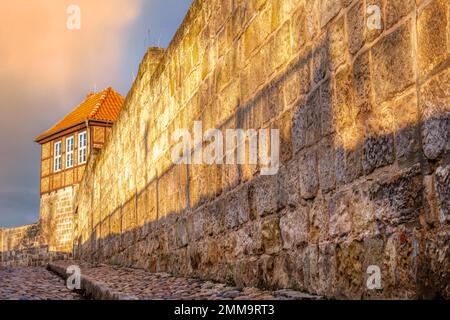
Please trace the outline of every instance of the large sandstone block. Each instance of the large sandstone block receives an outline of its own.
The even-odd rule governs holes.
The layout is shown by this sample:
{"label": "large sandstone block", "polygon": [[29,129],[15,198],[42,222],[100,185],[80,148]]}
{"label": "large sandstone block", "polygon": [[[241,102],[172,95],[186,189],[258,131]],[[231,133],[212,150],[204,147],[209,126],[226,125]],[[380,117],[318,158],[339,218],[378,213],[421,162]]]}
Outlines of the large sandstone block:
{"label": "large sandstone block", "polygon": [[247,187],[243,186],[231,192],[226,196],[225,203],[225,224],[228,229],[232,229],[236,227],[249,221],[250,217],[250,209],[248,201],[248,194]]}
{"label": "large sandstone block", "polygon": [[348,58],[348,44],[346,26],[346,22],[343,16],[331,25],[329,31],[327,35],[328,39],[328,49],[330,57],[330,66],[332,70],[335,70],[346,62]]}
{"label": "large sandstone block", "polygon": [[323,139],[319,145],[318,154],[318,166],[319,184],[320,188],[323,192],[327,192],[332,190],[335,186],[336,182],[335,165],[335,150],[334,137],[330,136]]}
{"label": "large sandstone block", "polygon": [[293,149],[295,154],[304,148],[312,145],[319,141],[321,134],[321,126],[320,115],[321,111],[320,106],[320,90],[315,90],[304,104],[302,104],[295,110],[292,128]]}
{"label": "large sandstone block", "polygon": [[366,136],[364,140],[364,152],[363,165],[365,173],[371,173],[376,169],[393,163],[395,158],[394,151],[394,136],[386,126],[385,127],[386,118],[383,117],[383,113],[381,113],[373,117],[370,121],[368,125]]}
{"label": "large sandstone block", "polygon": [[320,7],[321,15],[321,27],[323,27],[339,13],[342,7],[342,1],[340,0],[321,0],[321,9]]}
{"label": "large sandstone block", "polygon": [[445,152],[450,151],[450,71],[446,70],[424,84],[420,90],[420,114],[422,121],[422,141],[424,153],[426,157],[432,160],[437,159]]}
{"label": "large sandstone block", "polygon": [[391,98],[396,94],[402,91],[414,82],[413,54],[412,41],[411,21],[408,21],[391,33],[387,35],[372,48],[372,57],[371,74],[374,87],[376,103],[380,103]]}
{"label": "large sandstone block", "polygon": [[[362,163],[363,151],[362,147],[358,143],[353,149],[352,147],[348,148],[344,147],[344,143],[342,138],[338,137],[336,140],[335,158],[336,174],[336,183],[341,184],[349,183],[359,178],[363,173],[363,167]],[[361,135],[358,131],[357,136]]]}
{"label": "large sandstone block", "polygon": [[375,210],[373,202],[368,196],[370,184],[366,183],[360,183],[355,185],[350,189],[331,195],[327,202],[327,211],[329,212],[330,218],[328,225],[329,234],[332,238],[349,236],[350,232],[354,236],[360,238],[372,236],[379,232],[379,226],[376,220]]}
{"label": "large sandstone block", "polygon": [[338,244],[335,249],[336,255],[336,274],[335,285],[333,289],[335,293],[338,297],[356,299],[361,298],[362,292],[364,288],[363,279],[363,272],[366,270],[362,270],[364,253],[363,242],[354,240],[353,241],[349,240]]}
{"label": "large sandstone block", "polygon": [[298,183],[299,179],[299,171],[297,165],[299,164],[295,158],[293,161],[287,162],[285,166],[281,167],[277,176],[277,186],[278,190],[277,196],[277,200],[279,208],[282,209],[286,207],[295,207],[299,204],[300,191]]}
{"label": "large sandstone block", "polygon": [[[226,226],[225,221],[225,199],[220,198],[204,206],[202,210],[202,216],[199,216],[198,219],[203,219],[203,236],[210,235],[217,235],[221,233],[225,230]],[[201,220],[197,220],[196,223],[196,230],[200,231]]]}
{"label": "large sandstone block", "polygon": [[262,232],[262,220],[258,220],[250,223],[246,225],[242,228],[237,231],[237,247],[244,256],[260,255],[263,253]]}
{"label": "large sandstone block", "polygon": [[293,210],[289,210],[284,216],[280,218],[280,227],[281,235],[283,242],[283,249],[291,249],[296,248],[299,244],[307,243],[308,239],[308,227],[309,223],[308,212],[309,211],[307,207],[300,206]]}
{"label": "large sandstone block", "polygon": [[423,209],[423,185],[420,173],[420,167],[416,165],[410,169],[399,173],[391,177],[380,177],[378,181],[370,188],[369,193],[371,201],[373,201],[376,217],[381,220],[393,225],[409,222],[416,222]]}
{"label": "large sandstone block", "polygon": [[327,242],[329,239],[329,231],[330,215],[328,205],[327,203],[329,199],[324,197],[322,194],[319,194],[312,202],[309,206],[309,214],[308,243],[316,244],[321,243]]}
{"label": "large sandstone block", "polygon": [[420,157],[418,153],[420,149],[419,113],[418,108],[417,95],[415,91],[406,95],[397,100],[390,106],[395,124],[395,147],[396,159],[400,164],[409,165],[413,164],[419,161]]}
{"label": "large sandstone block", "polygon": [[317,153],[315,149],[305,149],[305,151],[300,157],[299,163],[300,177],[299,186],[300,184],[300,194],[302,198],[306,199],[310,199],[315,197],[317,193],[319,185],[318,171],[317,160]]}
{"label": "large sandstone block", "polygon": [[335,287],[336,273],[336,260],[335,247],[333,243],[324,243],[319,245],[318,252],[319,253],[317,262],[318,266],[318,279],[316,287],[317,287],[317,294],[325,297],[327,296],[331,296],[333,291]]}
{"label": "large sandstone block", "polygon": [[399,299],[413,299],[417,297],[417,287],[419,282],[416,280],[418,276],[419,256],[419,244],[421,241],[421,236],[419,230],[412,228],[401,226],[392,233],[388,238],[385,244],[385,256],[386,272],[383,276],[382,281],[384,282],[383,287],[386,296],[390,296]]}
{"label": "large sandstone block", "polygon": [[114,211],[110,216],[110,230],[112,235],[117,235],[121,233],[122,231],[121,211],[119,208],[118,210]]}
{"label": "large sandstone block", "polygon": [[317,44],[313,49],[312,53],[313,57],[313,67],[312,74],[314,83],[318,83],[324,79],[325,79],[332,64],[330,55],[329,50],[329,42],[327,37],[321,37]]}
{"label": "large sandstone block", "polygon": [[343,237],[349,235],[352,230],[352,204],[350,201],[350,197],[345,193],[337,193],[329,200],[328,207],[330,216],[329,227],[329,231],[330,237],[334,238],[338,238]]}
{"label": "large sandstone block", "polygon": [[296,268],[295,260],[292,257],[292,255],[286,252],[283,252],[273,258],[273,274],[270,278],[270,287],[275,288],[290,288],[295,287],[295,280],[291,275],[292,271]]}
{"label": "large sandstone block", "polygon": [[[193,243],[203,237],[203,218],[201,208],[200,208],[192,212],[192,211],[186,214],[186,226],[188,237],[188,239],[189,243]],[[198,225],[199,227],[197,232],[196,228],[196,222],[199,221]]]}
{"label": "large sandstone block", "polygon": [[263,220],[262,224],[261,231],[262,244],[264,252],[268,254],[274,254],[282,249],[282,241],[280,227],[280,219],[275,216],[270,216]]}
{"label": "large sandstone block", "polygon": [[256,217],[261,217],[272,214],[277,212],[279,208],[278,193],[278,189],[277,176],[260,176],[255,178],[248,190],[249,194],[249,198],[251,210],[251,216],[253,220]]}
{"label": "large sandstone block", "polygon": [[370,51],[365,51],[357,56],[354,62],[353,67],[353,83],[356,107],[359,112],[364,116],[372,110],[373,104],[373,96],[372,91],[373,85],[371,81],[370,56]]}
{"label": "large sandstone block", "polygon": [[386,27],[389,29],[395,24],[402,18],[406,16],[412,12],[415,6],[415,0],[386,0]]}
{"label": "large sandstone block", "polygon": [[450,297],[450,275],[448,271],[450,267],[450,263],[449,259],[443,259],[438,257],[447,257],[450,253],[450,232],[445,230],[433,234],[428,235],[426,242],[425,251],[424,253],[426,258],[429,263],[426,270],[425,268],[426,276],[428,281],[425,284],[427,291],[424,292],[424,298],[433,299],[440,297],[447,299]]}
{"label": "large sandstone block", "polygon": [[280,67],[287,62],[291,55],[291,34],[290,23],[286,22],[270,41],[270,55],[271,57],[269,63],[271,70],[274,71]]}
{"label": "large sandstone block", "polygon": [[174,231],[175,233],[175,243],[176,247],[180,248],[181,247],[185,247],[188,243],[187,225],[187,221],[183,214],[178,220],[175,225]]}
{"label": "large sandstone block", "polygon": [[[355,105],[355,100],[352,76],[352,66],[347,65],[336,74],[334,82],[335,90],[333,97],[333,111],[336,122],[336,129],[338,133],[342,133],[346,135],[346,131],[351,131],[354,126],[358,124],[358,114]],[[349,142],[345,145],[353,145],[358,144],[356,140],[354,144],[351,140],[358,137],[354,137],[351,135],[347,135],[346,139]]]}
{"label": "large sandstone block", "polygon": [[127,232],[132,230],[136,227],[137,223],[136,208],[136,202],[135,198],[133,198],[124,204],[122,212],[122,231],[123,231]]}
{"label": "large sandstone block", "polygon": [[347,17],[348,33],[349,49],[350,53],[354,55],[361,49],[364,44],[365,40],[365,32],[366,26],[365,22],[366,12],[366,8],[364,5],[364,1],[358,0],[349,10]]}
{"label": "large sandstone block", "polygon": [[302,3],[298,9],[297,9],[292,18],[292,23],[291,27],[292,31],[292,49],[293,55],[303,50],[305,44],[307,40],[306,19],[306,14],[305,5]]}
{"label": "large sandstone block", "polygon": [[421,77],[424,77],[437,66],[446,60],[449,56],[449,16],[450,4],[445,0],[433,0],[419,13],[417,23],[418,45],[418,49],[419,69]]}
{"label": "large sandstone block", "polygon": [[272,30],[274,30],[279,27],[281,23],[282,23],[287,19],[289,18],[292,12],[298,3],[300,1],[296,0],[272,0],[268,2],[270,7],[271,7],[272,18],[271,20]]}
{"label": "large sandstone block", "polygon": [[320,90],[320,101],[321,133],[323,137],[329,134],[334,133],[336,128],[335,121],[335,115],[333,109],[333,104],[332,99],[333,89],[332,80],[327,80],[321,85]]}
{"label": "large sandstone block", "polygon": [[335,156],[336,170],[336,176],[337,182],[341,183],[350,182],[358,178],[362,173],[362,143],[364,134],[361,114],[355,106],[355,91],[353,85],[353,74],[351,65],[347,65],[339,70],[334,80],[335,86],[335,93],[333,96],[333,111],[336,134],[335,139],[336,152]]}
{"label": "large sandstone block", "polygon": [[308,292],[317,293],[319,281],[318,282],[319,276],[318,262],[319,256],[319,246],[315,244],[309,244],[301,254],[301,261],[300,265],[302,266],[303,270],[304,283],[304,287]]}
{"label": "large sandstone block", "polygon": [[310,40],[314,39],[317,35],[318,34],[321,27],[320,25],[321,15],[321,10],[320,6],[321,4],[321,0],[312,0],[310,1],[306,1],[305,5],[306,13],[306,21],[307,39]]}
{"label": "large sandstone block", "polygon": [[237,287],[254,287],[258,286],[259,282],[259,271],[258,262],[256,257],[248,257],[250,258],[241,259],[236,262],[236,271],[234,277],[234,281]]}
{"label": "large sandstone block", "polygon": [[292,132],[292,114],[291,109],[282,114],[279,119],[272,124],[271,129],[279,130],[280,136],[280,157],[279,155],[280,164],[284,164],[292,159],[293,155]]}
{"label": "large sandstone block", "polygon": [[446,164],[448,165],[439,167],[436,171],[436,177],[435,184],[439,213],[439,217],[442,224],[450,222],[450,165]]}

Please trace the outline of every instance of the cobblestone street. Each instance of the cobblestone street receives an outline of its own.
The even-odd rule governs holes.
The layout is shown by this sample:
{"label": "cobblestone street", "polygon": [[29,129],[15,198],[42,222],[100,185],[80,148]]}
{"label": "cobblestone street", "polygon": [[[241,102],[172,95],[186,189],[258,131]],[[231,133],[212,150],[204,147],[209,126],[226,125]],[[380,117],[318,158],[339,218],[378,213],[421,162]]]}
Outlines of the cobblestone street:
{"label": "cobblestone street", "polygon": [[[104,265],[93,265],[72,261],[65,261],[51,264],[51,270],[64,277],[66,268],[70,265],[76,265],[81,267],[83,291],[89,299],[158,300],[264,300],[291,299],[309,300],[319,298],[314,296],[291,290],[281,290],[273,292],[265,291],[254,288],[245,288],[241,289],[228,286],[224,284],[172,276],[164,273],[150,273],[143,270],[115,267]],[[80,300],[84,297],[67,289],[64,280],[53,273],[44,268],[32,267],[17,267],[13,268],[0,268],[0,300]]]}
{"label": "cobblestone street", "polygon": [[224,284],[172,276],[164,273],[152,273],[137,269],[121,268],[104,265],[99,265],[95,266],[73,261],[65,261],[52,264],[52,269],[59,273],[63,273],[69,265],[77,265],[81,267],[81,272],[84,279],[83,283],[90,282],[89,287],[94,293],[94,298],[99,299],[109,298],[126,299],[155,300],[177,299],[184,300],[258,300],[289,299],[300,299],[304,300],[317,299],[318,297],[291,290],[282,290],[273,292],[265,291],[254,288],[247,288],[241,289],[228,286]]}
{"label": "cobblestone street", "polygon": [[6,268],[0,267],[0,300],[80,300],[81,296],[69,290],[65,286],[65,282],[59,277],[43,268],[33,267],[26,267]]}

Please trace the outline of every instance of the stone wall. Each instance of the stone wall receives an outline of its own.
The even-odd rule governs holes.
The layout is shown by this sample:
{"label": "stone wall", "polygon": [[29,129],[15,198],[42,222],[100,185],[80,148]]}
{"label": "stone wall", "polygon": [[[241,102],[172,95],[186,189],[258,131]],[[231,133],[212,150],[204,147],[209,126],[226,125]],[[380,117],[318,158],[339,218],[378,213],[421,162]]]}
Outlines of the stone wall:
{"label": "stone wall", "polygon": [[0,266],[40,266],[44,265],[54,258],[62,258],[58,254],[49,252],[47,245],[44,245],[40,236],[40,229],[39,224],[32,224],[34,225],[21,226],[21,227],[5,229],[2,230],[2,239],[0,242],[0,253],[1,257],[0,262]]}
{"label": "stone wall", "polygon": [[34,224],[15,228],[3,229],[1,232],[0,248],[1,260],[0,265],[7,266],[44,266],[49,262],[55,260],[64,259],[71,257],[73,249],[73,232],[74,228],[73,223],[73,199],[75,192],[74,187],[69,187],[41,196],[40,222]]}
{"label": "stone wall", "polygon": [[[267,288],[294,288],[335,298],[383,298],[450,297],[450,182],[450,59],[449,0],[196,0],[166,52],[145,55],[139,74],[126,100],[125,107],[103,150],[91,158],[76,199],[75,255],[80,258],[229,282],[241,286],[257,286]],[[174,165],[171,160],[172,147],[177,143],[170,136],[178,128],[192,129],[195,120],[202,121],[204,130],[235,128],[251,129],[278,128],[281,133],[281,168],[276,176],[260,176],[260,167],[248,165]],[[366,282],[370,265],[381,269],[382,289],[369,291]],[[380,9],[381,29],[368,29],[368,23],[374,16],[367,13],[368,6]]]}
{"label": "stone wall", "polygon": [[70,253],[73,249],[73,239],[74,221],[73,202],[77,186],[70,186],[41,196],[40,205],[40,223],[42,227],[42,235],[51,252]]}

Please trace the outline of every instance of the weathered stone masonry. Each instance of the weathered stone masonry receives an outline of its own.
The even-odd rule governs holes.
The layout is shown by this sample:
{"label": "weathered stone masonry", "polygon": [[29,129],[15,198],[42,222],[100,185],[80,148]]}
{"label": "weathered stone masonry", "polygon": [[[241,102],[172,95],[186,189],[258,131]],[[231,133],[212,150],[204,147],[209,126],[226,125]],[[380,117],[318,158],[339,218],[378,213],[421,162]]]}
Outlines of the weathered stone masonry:
{"label": "weathered stone masonry", "polygon": [[110,87],[96,93],[89,93],[81,104],[49,129],[35,138],[35,142],[39,143],[41,147],[40,194],[40,209],[39,222],[30,226],[7,229],[0,245],[1,265],[15,266],[20,265],[45,265],[52,260],[70,257],[73,250],[74,226],[74,217],[73,202],[79,182],[83,176],[84,170],[86,165],[84,160],[88,158],[91,149],[101,149],[112,125],[120,111],[123,104],[123,97]]}
{"label": "weathered stone masonry", "polygon": [[73,249],[73,235],[74,231],[73,220],[73,199],[75,191],[73,186],[54,191],[41,197],[40,214],[40,218],[39,222],[31,225],[0,230],[0,265],[11,266],[42,266],[53,260],[62,259],[70,257]]}
{"label": "weathered stone masonry", "polygon": [[[229,282],[241,286],[256,286],[268,288],[294,288],[335,298],[381,298],[450,297],[450,58],[450,4],[447,0],[196,0],[167,50],[150,49],[143,61],[137,78],[126,100],[125,106],[104,148],[97,154],[92,154],[75,199],[75,256],[79,259],[112,263]],[[177,128],[192,128],[196,120],[202,121],[204,130],[212,128],[280,128],[282,143],[280,172],[275,176],[260,176],[258,166],[196,165],[173,165],[171,133]],[[366,285],[367,268],[372,265],[380,266],[382,274],[382,290],[369,290]],[[376,4],[381,10],[382,30],[368,30],[366,8]]]}
{"label": "weathered stone masonry", "polygon": [[[420,1],[406,0],[316,0],[280,0],[264,1],[213,0],[194,2],[185,20],[165,53],[150,51],[142,63],[138,76],[127,98],[125,107],[104,149],[91,160],[77,196],[76,257],[231,282],[239,286],[291,287],[331,297],[450,297],[449,161],[450,61],[449,1],[443,0]],[[171,163],[171,133],[178,128],[191,128],[196,120],[203,121],[203,128],[280,128],[282,135],[282,168],[277,176],[262,177],[255,166],[198,165],[176,166]],[[369,291],[366,286],[367,267],[378,265],[382,272],[382,290]],[[370,4],[381,7],[382,30],[368,30],[366,9]]]}

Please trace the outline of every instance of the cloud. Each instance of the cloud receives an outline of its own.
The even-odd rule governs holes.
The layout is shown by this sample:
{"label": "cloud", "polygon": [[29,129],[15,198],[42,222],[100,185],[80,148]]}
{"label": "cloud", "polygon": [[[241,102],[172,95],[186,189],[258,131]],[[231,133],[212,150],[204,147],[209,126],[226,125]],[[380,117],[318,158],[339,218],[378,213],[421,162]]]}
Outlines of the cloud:
{"label": "cloud", "polygon": [[[0,187],[16,191],[0,193],[0,226],[21,221],[28,221],[31,216],[38,217],[38,208],[36,204],[39,200],[39,161],[40,149],[33,142],[34,137],[47,129],[76,106],[89,90],[93,90],[96,83],[98,91],[110,85],[120,84],[121,74],[128,49],[127,44],[133,24],[139,16],[144,0],[0,0],[0,7],[0,106]],[[67,30],[66,23],[68,18],[67,7],[74,4],[81,8],[81,31]]]}
{"label": "cloud", "polygon": [[35,196],[34,192],[27,192],[26,190],[10,191],[4,192],[0,190],[0,203],[2,203],[2,211],[10,214],[5,214],[0,216],[0,220],[1,222],[0,227],[11,227],[34,223],[37,221],[36,216],[34,209],[39,206],[39,198]]}
{"label": "cloud", "polygon": [[[3,77],[8,76],[21,78],[26,77],[26,82],[34,84],[47,90],[66,90],[70,89],[64,84],[80,81],[87,75],[102,73],[109,77],[115,72],[119,61],[125,50],[124,45],[127,26],[138,17],[141,0],[74,0],[70,1],[58,0],[1,0],[0,5],[0,20],[3,26],[0,30],[0,58],[2,62],[2,67],[0,71]],[[68,18],[67,9],[70,4],[77,4],[81,10],[81,30],[67,30],[66,23]]]}

